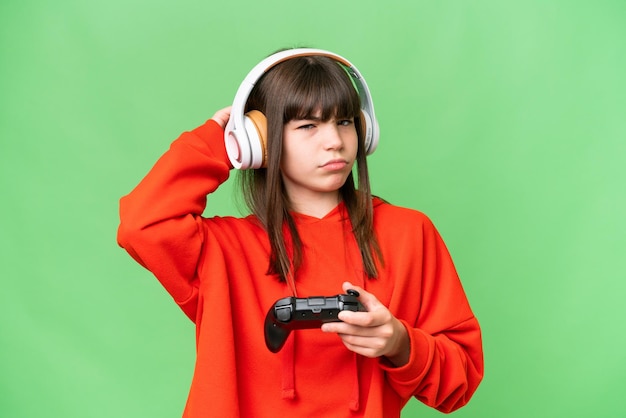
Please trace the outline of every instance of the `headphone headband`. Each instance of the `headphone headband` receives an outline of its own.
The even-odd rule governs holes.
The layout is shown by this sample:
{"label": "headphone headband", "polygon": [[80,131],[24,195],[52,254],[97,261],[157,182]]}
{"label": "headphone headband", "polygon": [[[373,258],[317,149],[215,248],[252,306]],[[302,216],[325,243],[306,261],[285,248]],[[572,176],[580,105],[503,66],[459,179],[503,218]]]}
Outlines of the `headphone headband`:
{"label": "headphone headband", "polygon": [[248,98],[258,80],[269,70],[280,63],[292,58],[306,56],[325,56],[334,60],[343,66],[353,81],[361,100],[361,109],[365,123],[365,148],[367,154],[371,154],[375,149],[378,143],[379,133],[379,128],[375,117],[374,108],[368,86],[356,67],[343,57],[326,50],[306,48],[298,48],[278,52],[262,60],[251,70],[239,86],[233,102],[230,118],[226,126],[224,136],[227,152],[230,160],[234,167],[241,169],[262,167],[263,161],[263,146],[259,140],[252,140],[251,133],[246,130],[247,121],[244,112]]}

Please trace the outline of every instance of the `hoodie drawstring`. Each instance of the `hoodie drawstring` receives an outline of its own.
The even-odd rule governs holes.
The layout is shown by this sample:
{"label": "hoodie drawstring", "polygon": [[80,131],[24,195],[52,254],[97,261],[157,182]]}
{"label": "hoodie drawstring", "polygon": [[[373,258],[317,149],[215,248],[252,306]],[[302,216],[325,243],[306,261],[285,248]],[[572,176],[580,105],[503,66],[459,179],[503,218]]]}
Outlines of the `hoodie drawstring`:
{"label": "hoodie drawstring", "polygon": [[[290,335],[285,344],[282,350],[282,368],[283,366],[282,378],[281,397],[285,400],[293,400],[296,398],[295,375],[295,335]],[[356,353],[352,353],[352,359],[351,363],[353,380],[352,383],[352,389],[349,401],[349,409],[355,412],[360,409],[360,394],[359,357]]]}
{"label": "hoodie drawstring", "polygon": [[359,364],[359,356],[355,353],[353,353],[353,359],[352,364],[354,369],[352,374],[353,378],[353,385],[352,392],[349,404],[350,409],[355,412],[359,410],[360,406],[360,387]]}
{"label": "hoodie drawstring", "polygon": [[296,398],[295,381],[295,335],[290,335],[284,345],[281,353],[283,357],[282,362],[282,387],[281,393],[282,399],[288,400],[292,400]]}

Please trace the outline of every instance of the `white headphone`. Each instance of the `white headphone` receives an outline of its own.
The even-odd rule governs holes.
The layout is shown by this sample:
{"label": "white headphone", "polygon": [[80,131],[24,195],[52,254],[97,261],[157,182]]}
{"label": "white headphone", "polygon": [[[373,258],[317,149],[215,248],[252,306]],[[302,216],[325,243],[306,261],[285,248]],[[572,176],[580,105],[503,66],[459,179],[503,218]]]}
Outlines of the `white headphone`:
{"label": "white headphone", "polygon": [[257,81],[268,71],[277,64],[294,57],[307,56],[325,56],[333,59],[343,66],[352,79],[361,99],[361,117],[364,121],[365,135],[364,139],[366,154],[372,154],[378,145],[379,135],[379,127],[375,117],[374,108],[370,92],[364,79],[355,66],[343,57],[324,50],[305,48],[299,48],[279,52],[270,56],[263,60],[252,69],[245,78],[238,89],[233,102],[230,118],[225,128],[224,138],[228,156],[233,166],[238,169],[259,168],[265,165],[266,139],[266,119],[262,113],[254,110],[244,115],[245,105],[252,90]]}

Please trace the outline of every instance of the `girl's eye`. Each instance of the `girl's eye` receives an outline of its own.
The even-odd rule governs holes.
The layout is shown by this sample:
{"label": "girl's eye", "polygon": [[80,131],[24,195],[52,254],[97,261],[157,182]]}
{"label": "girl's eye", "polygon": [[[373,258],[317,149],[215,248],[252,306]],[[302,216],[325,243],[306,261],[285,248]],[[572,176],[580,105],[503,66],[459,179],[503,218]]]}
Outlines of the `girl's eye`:
{"label": "girl's eye", "polygon": [[353,120],[351,119],[343,119],[338,121],[338,125],[343,126],[350,126],[353,122]]}
{"label": "girl's eye", "polygon": [[305,130],[309,130],[314,128],[316,126],[313,124],[305,124],[298,126],[297,130],[298,129]]}

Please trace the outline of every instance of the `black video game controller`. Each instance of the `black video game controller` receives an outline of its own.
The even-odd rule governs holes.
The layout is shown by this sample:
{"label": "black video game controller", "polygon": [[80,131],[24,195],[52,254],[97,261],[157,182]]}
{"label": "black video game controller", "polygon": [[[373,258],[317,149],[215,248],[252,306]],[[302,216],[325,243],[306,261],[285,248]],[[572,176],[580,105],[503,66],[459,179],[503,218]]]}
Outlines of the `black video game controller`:
{"label": "black video game controller", "polygon": [[310,297],[304,298],[288,297],[280,299],[269,309],[265,319],[265,339],[266,345],[271,352],[276,353],[281,350],[292,330],[317,328],[327,322],[342,322],[338,317],[340,311],[347,310],[357,312],[366,310],[358,300],[359,293],[351,288],[347,293],[329,297]]}

